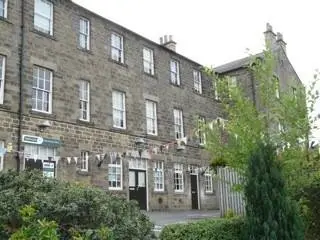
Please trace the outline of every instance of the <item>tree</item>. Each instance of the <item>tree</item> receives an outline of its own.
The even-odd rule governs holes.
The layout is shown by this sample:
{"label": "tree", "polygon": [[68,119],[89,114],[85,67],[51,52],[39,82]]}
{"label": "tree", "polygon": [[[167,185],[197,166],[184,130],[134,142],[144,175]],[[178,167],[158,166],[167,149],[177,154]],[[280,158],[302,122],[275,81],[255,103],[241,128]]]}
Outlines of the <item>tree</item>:
{"label": "tree", "polygon": [[278,156],[284,164],[284,170],[286,182],[291,189],[295,189],[303,183],[309,182],[313,175],[319,174],[314,169],[319,169],[319,161],[314,161],[314,157],[310,157],[309,142],[309,138],[316,119],[311,115],[314,111],[314,107],[319,97],[319,93],[316,89],[316,85],[319,80],[318,74],[315,74],[314,80],[307,90],[302,86],[291,86],[296,88],[294,95],[290,87],[281,92],[278,99],[275,94],[278,85],[277,80],[274,76],[277,58],[277,54],[268,48],[259,57],[251,56],[251,61],[248,69],[254,78],[256,91],[257,100],[255,101],[245,94],[245,90],[239,86],[233,86],[227,85],[231,78],[227,76],[220,76],[208,67],[204,69],[205,73],[211,77],[215,85],[217,85],[224,117],[228,120],[223,125],[223,130],[221,123],[206,124],[203,127],[206,134],[206,149],[211,153],[213,166],[222,165],[227,165],[241,172],[245,171],[250,155],[260,141],[271,142],[277,147],[278,152]]}
{"label": "tree", "polygon": [[246,202],[247,235],[245,239],[251,240],[255,239],[264,240],[275,240],[279,239],[284,240],[300,240],[304,239],[303,229],[301,224],[301,220],[298,214],[296,204],[288,197],[282,172],[282,162],[277,159],[276,158],[275,148],[269,144],[262,144],[261,142],[257,149],[252,154],[248,162],[248,167],[245,174],[245,182],[244,191]]}
{"label": "tree", "polygon": [[15,172],[9,172],[0,174],[0,239],[8,239],[8,236],[17,231],[21,228],[23,222],[19,210],[27,205],[31,205],[35,210],[35,219],[43,219],[56,222],[59,229],[58,234],[65,239],[71,239],[70,231],[73,230],[80,233],[85,233],[107,227],[113,232],[115,240],[130,239],[139,239],[144,240],[153,239],[153,225],[149,220],[139,209],[135,202],[129,202],[125,199],[114,196],[94,187],[62,182],[55,179],[44,178],[39,172],[32,172],[26,171],[19,174]]}

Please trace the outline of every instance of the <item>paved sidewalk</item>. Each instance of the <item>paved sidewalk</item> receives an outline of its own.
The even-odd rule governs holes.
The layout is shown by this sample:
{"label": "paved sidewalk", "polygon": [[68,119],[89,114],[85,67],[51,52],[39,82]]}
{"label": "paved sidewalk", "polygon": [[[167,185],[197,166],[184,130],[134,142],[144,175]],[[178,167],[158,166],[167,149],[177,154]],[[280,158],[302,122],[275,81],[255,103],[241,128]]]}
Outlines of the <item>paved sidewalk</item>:
{"label": "paved sidewalk", "polygon": [[155,225],[155,232],[160,232],[164,226],[177,223],[184,223],[191,222],[207,218],[212,218],[214,217],[219,218],[220,214],[219,210],[189,210],[185,211],[165,211],[167,212],[162,211],[144,212],[144,214],[148,216]]}

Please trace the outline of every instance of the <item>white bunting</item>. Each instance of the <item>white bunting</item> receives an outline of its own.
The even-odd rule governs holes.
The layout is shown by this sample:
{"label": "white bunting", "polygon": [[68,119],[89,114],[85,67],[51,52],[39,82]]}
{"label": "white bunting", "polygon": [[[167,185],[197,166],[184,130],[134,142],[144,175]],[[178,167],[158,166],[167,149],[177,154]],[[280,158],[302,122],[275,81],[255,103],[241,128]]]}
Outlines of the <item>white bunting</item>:
{"label": "white bunting", "polygon": [[67,161],[69,165],[71,162],[71,157],[67,157]]}
{"label": "white bunting", "polygon": [[79,157],[74,157],[75,162],[77,165],[78,158]]}

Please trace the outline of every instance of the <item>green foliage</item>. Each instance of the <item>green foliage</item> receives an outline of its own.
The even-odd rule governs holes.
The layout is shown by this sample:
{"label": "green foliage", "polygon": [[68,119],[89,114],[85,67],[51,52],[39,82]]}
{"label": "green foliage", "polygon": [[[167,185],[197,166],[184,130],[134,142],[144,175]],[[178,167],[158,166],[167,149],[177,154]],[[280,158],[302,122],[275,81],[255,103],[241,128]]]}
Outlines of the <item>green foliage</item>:
{"label": "green foliage", "polygon": [[246,239],[277,240],[277,239],[286,240],[300,240],[304,239],[303,234],[303,230],[300,217],[297,210],[297,206],[293,201],[289,199],[285,187],[285,183],[282,172],[281,162],[276,159],[275,149],[269,145],[261,144],[253,153],[248,162],[248,168],[246,172],[246,181],[244,191],[246,202],[246,214],[247,228],[248,230]]}
{"label": "green foliage", "polygon": [[229,219],[233,218],[237,215],[235,213],[232,209],[228,209],[224,217],[224,218]]}
{"label": "green foliage", "polygon": [[26,206],[20,210],[20,212],[23,222],[23,224],[21,228],[13,234],[11,235],[10,240],[26,240],[30,239],[45,240],[59,240],[59,235],[58,237],[57,229],[58,225],[53,221],[41,220],[36,220],[35,217],[36,212],[35,209],[30,206]]}
{"label": "green foliage", "polygon": [[247,86],[244,88],[240,80],[236,86],[230,85],[230,77],[216,74],[213,69],[205,68],[204,72],[212,78],[213,84],[218,89],[220,104],[222,108],[221,117],[228,119],[222,126],[216,122],[205,124],[201,130],[206,132],[206,148],[211,155],[213,167],[228,165],[241,173],[245,172],[250,155],[260,141],[269,142],[276,146],[279,152],[278,158],[283,162],[284,175],[290,195],[294,195],[302,186],[310,184],[314,178],[319,175],[320,163],[317,158],[312,157],[313,153],[309,148],[309,138],[312,129],[316,128],[316,123],[320,117],[314,113],[319,97],[318,85],[320,73],[316,73],[311,84],[306,88],[301,84],[300,86],[289,82],[300,82],[296,79],[282,79],[282,88],[280,88],[280,98],[275,97],[278,86],[278,80],[276,76],[277,63],[281,62],[276,52],[268,49],[257,57],[252,56],[248,69],[253,78],[252,84],[255,90],[255,97],[247,95]]}
{"label": "green foliage", "polygon": [[302,206],[301,211],[301,213],[304,218],[306,225],[306,233],[305,235],[307,240],[319,240],[320,238],[320,200],[319,202],[320,196],[320,177],[315,178],[310,184],[301,188],[299,192],[297,192],[296,198],[300,200],[300,206]]}
{"label": "green foliage", "polygon": [[27,205],[31,205],[36,209],[36,219],[46,219],[50,221],[55,221],[59,227],[59,234],[66,239],[71,239],[70,229],[73,229],[78,232],[89,234],[93,231],[97,234],[96,230],[106,227],[113,232],[115,240],[130,239],[152,239],[153,235],[153,225],[145,215],[141,213],[136,203],[129,202],[125,199],[113,196],[101,190],[96,188],[61,182],[56,180],[43,178],[41,174],[37,172],[21,172],[19,175],[14,172],[0,174],[0,239],[7,239],[10,234],[17,231],[21,227],[23,218],[22,220],[18,210]]}
{"label": "green foliage", "polygon": [[197,222],[186,224],[179,224],[166,226],[162,231],[160,235],[160,240],[201,240],[235,240],[242,239],[242,234],[245,224],[242,218],[233,218],[231,219],[214,219],[202,220]]}

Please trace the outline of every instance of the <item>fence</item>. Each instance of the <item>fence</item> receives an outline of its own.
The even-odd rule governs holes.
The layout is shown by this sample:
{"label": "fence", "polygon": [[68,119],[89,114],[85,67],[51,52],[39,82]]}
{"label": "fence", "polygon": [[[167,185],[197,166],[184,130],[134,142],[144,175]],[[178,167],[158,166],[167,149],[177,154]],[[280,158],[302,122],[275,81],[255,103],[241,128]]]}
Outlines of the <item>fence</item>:
{"label": "fence", "polygon": [[229,209],[230,210],[237,215],[243,215],[245,212],[245,206],[242,193],[238,191],[235,191],[234,188],[236,185],[241,184],[241,178],[239,174],[235,171],[231,169],[226,167],[224,168],[220,167],[218,170],[218,189],[219,193],[220,213],[221,217],[226,215]]}

